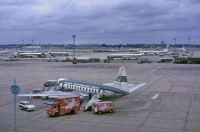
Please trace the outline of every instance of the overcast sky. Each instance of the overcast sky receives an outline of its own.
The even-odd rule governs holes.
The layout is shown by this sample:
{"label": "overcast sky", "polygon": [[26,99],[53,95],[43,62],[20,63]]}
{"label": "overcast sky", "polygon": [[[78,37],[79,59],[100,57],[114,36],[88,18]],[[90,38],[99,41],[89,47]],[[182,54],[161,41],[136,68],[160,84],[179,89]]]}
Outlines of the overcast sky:
{"label": "overcast sky", "polygon": [[23,38],[25,43],[30,43],[33,38],[35,43],[72,43],[72,34],[76,34],[77,38],[76,39],[78,44],[85,43],[110,43],[114,44],[123,43],[123,44],[130,43],[159,43],[162,39],[167,43],[174,43],[173,38],[177,37],[177,43],[188,43],[188,38],[191,38],[191,43],[200,43],[200,0],[0,0],[0,44],[21,43]]}

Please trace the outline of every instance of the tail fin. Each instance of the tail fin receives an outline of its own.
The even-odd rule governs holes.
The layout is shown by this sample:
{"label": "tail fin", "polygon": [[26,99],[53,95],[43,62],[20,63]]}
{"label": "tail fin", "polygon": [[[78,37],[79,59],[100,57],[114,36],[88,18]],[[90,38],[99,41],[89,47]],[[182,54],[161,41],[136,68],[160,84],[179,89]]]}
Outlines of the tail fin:
{"label": "tail fin", "polygon": [[185,52],[186,50],[184,46],[181,48],[182,52]]}
{"label": "tail fin", "polygon": [[169,48],[169,44],[167,44],[165,49],[162,51],[166,52],[170,51],[168,50]]}
{"label": "tail fin", "polygon": [[124,91],[128,91],[128,80],[127,79],[125,67],[120,67],[118,74],[118,75],[114,84],[115,87]]}

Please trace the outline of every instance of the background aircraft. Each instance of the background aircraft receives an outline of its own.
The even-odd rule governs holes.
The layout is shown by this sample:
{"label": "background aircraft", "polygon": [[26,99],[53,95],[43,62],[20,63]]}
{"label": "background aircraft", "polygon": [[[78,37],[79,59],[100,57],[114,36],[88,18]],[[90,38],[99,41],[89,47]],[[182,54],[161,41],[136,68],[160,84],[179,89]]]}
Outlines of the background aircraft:
{"label": "background aircraft", "polygon": [[164,54],[168,53],[169,49],[168,51],[169,45],[167,45],[165,49],[161,50],[149,50],[145,51],[143,50],[139,52],[142,53],[145,55],[157,55]]}
{"label": "background aircraft", "polygon": [[6,54],[10,52],[7,50],[2,50],[1,49],[0,54]]}
{"label": "background aircraft", "polygon": [[117,53],[115,54],[109,54],[107,57],[107,58],[112,59],[118,58],[125,59],[137,59],[145,54],[143,53]]}

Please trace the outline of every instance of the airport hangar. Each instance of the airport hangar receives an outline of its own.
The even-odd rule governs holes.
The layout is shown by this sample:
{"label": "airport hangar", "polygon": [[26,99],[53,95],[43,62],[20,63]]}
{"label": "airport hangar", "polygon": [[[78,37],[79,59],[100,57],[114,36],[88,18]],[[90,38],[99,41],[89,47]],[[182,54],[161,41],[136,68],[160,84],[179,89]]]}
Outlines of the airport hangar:
{"label": "airport hangar", "polygon": [[[10,62],[0,61],[0,84],[1,88],[0,105],[0,131],[12,131],[13,113],[13,107],[12,96],[9,89],[14,79],[16,79],[21,88],[21,93],[26,93],[36,89],[42,88],[45,81],[49,79],[57,79],[62,77],[69,78],[74,78],[82,80],[86,80],[99,83],[112,82],[115,80],[119,67],[124,66],[126,67],[128,79],[130,83],[140,82],[141,81],[146,82],[146,85],[129,95],[119,98],[112,99],[117,110],[114,114],[107,114],[97,115],[90,112],[79,112],[79,114],[62,116],[57,118],[47,118],[45,101],[38,99],[32,100],[32,103],[36,105],[37,110],[33,112],[25,112],[17,108],[17,123],[18,131],[27,132],[52,132],[56,131],[65,132],[103,132],[101,131],[120,132],[122,131],[127,132],[199,132],[200,128],[200,95],[199,91],[200,87],[200,67],[197,65],[161,64],[155,63],[148,64],[124,63],[119,63],[81,64],[73,65],[69,63],[61,63],[51,62],[53,63],[34,61],[22,61]],[[18,102],[22,98],[17,98]],[[155,95],[158,95],[155,99]]]}

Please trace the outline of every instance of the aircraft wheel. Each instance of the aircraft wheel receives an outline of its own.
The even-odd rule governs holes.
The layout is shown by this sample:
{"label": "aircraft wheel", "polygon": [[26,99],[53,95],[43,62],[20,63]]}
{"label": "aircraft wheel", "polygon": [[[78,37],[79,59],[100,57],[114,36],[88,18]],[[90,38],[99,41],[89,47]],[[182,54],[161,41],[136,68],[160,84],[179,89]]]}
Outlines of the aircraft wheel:
{"label": "aircraft wheel", "polygon": [[71,112],[69,113],[74,114],[78,112],[79,111],[75,110],[71,110]]}
{"label": "aircraft wheel", "polygon": [[60,115],[58,114],[60,113],[56,112],[54,113],[54,117],[56,117]]}

